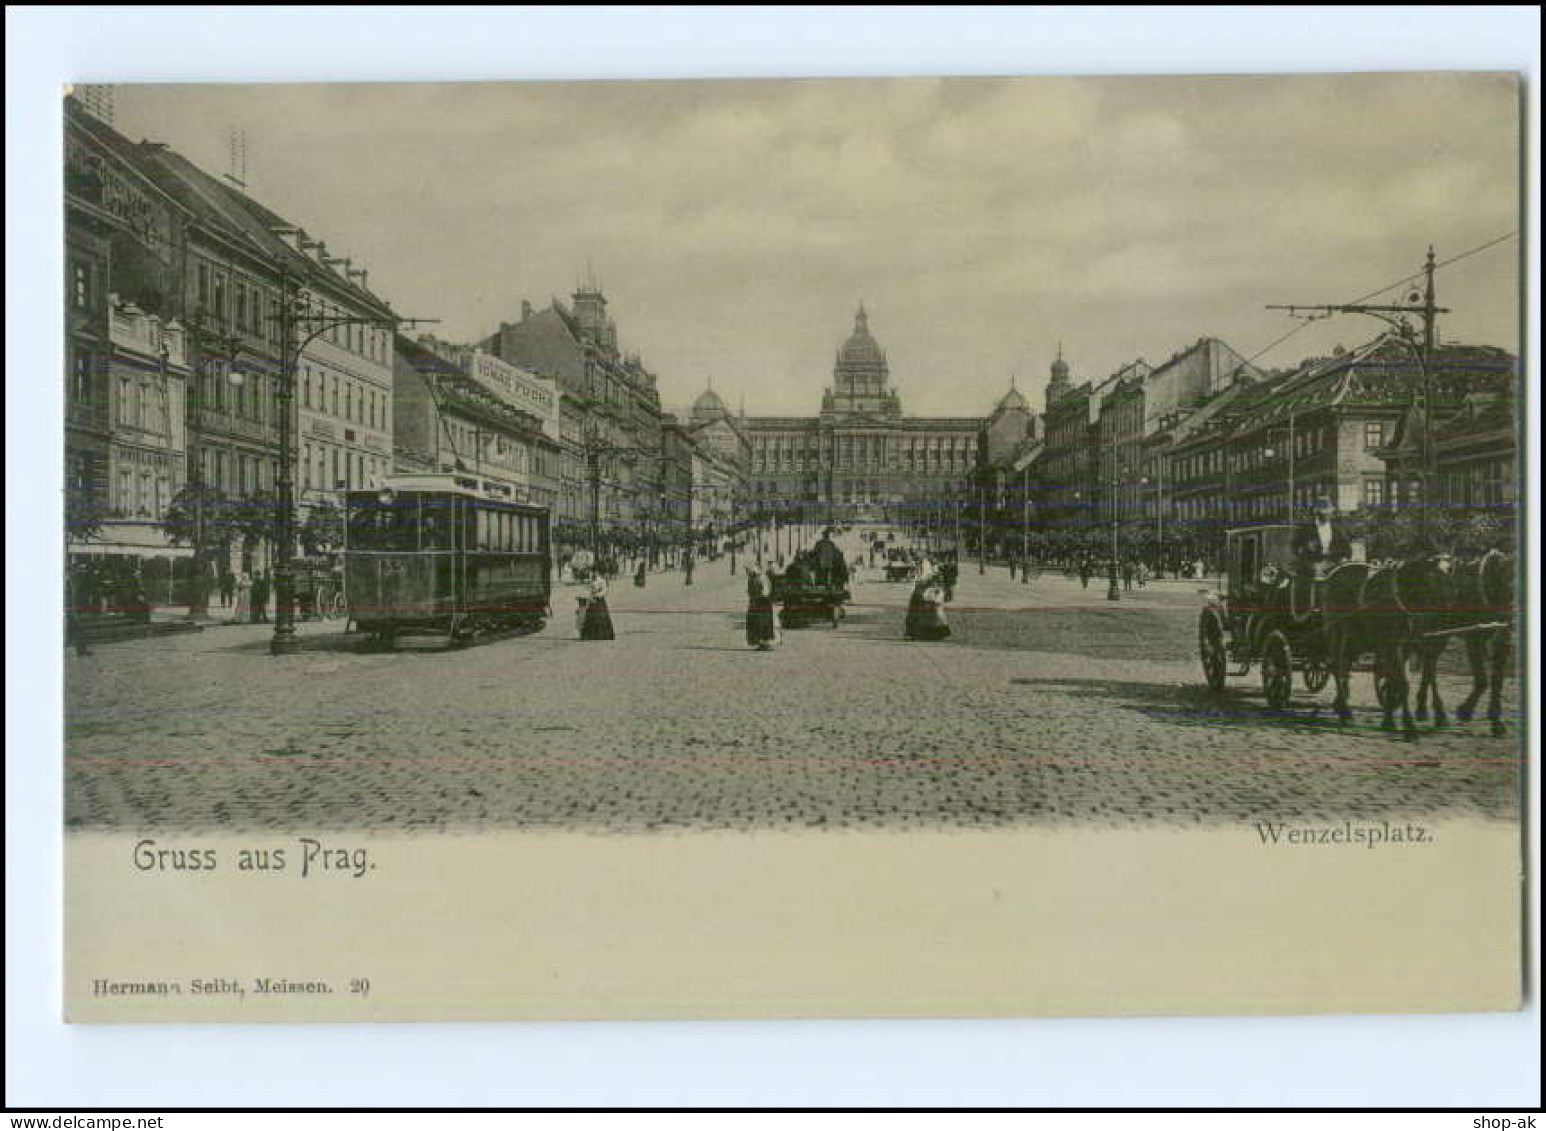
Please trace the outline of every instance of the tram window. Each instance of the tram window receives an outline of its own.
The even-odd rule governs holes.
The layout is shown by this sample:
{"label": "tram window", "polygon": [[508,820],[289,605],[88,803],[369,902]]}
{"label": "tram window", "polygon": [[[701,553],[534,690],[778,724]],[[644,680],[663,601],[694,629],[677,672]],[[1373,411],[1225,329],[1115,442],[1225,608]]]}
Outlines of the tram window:
{"label": "tram window", "polygon": [[350,505],[348,513],[348,543],[351,548],[359,550],[372,550],[377,548],[381,535],[382,508],[376,502],[358,502]]}
{"label": "tram window", "polygon": [[451,515],[451,501],[444,499],[430,499],[422,503],[421,534],[422,538],[421,549],[428,551],[443,551],[451,549],[452,520]]}
{"label": "tram window", "polygon": [[372,499],[351,503],[347,515],[349,545],[351,549],[365,551],[412,551],[417,549],[416,528],[417,501],[397,499],[387,505]]}

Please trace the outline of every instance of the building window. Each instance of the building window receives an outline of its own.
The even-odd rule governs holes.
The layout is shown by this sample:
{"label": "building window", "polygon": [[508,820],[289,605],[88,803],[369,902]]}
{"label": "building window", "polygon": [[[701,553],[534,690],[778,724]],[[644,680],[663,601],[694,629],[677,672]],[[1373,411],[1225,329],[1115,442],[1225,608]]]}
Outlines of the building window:
{"label": "building window", "polygon": [[90,265],[82,262],[75,262],[72,268],[72,302],[77,309],[84,310],[90,306],[91,300],[91,272]]}
{"label": "building window", "polygon": [[71,362],[71,384],[70,388],[72,400],[82,404],[89,401],[91,393],[91,358],[89,354],[74,353]]}
{"label": "building window", "polygon": [[1385,482],[1381,479],[1369,479],[1364,481],[1364,505],[1370,507],[1379,507],[1384,505],[1385,499]]}
{"label": "building window", "polygon": [[1366,451],[1374,451],[1384,446],[1385,442],[1385,426],[1383,422],[1365,422],[1364,427],[1364,446]]}
{"label": "building window", "polygon": [[209,266],[201,262],[198,266],[197,279],[197,299],[199,308],[208,310],[211,298],[211,276]]}

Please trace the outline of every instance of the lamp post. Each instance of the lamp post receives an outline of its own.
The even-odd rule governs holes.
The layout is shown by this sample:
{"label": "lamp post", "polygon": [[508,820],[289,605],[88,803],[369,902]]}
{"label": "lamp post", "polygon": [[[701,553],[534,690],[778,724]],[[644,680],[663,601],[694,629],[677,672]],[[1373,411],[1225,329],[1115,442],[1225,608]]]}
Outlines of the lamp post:
{"label": "lamp post", "polygon": [[1029,542],[1030,524],[1029,478],[1029,463],[1022,471],[1022,542],[1021,581],[1022,585],[1028,584]]}

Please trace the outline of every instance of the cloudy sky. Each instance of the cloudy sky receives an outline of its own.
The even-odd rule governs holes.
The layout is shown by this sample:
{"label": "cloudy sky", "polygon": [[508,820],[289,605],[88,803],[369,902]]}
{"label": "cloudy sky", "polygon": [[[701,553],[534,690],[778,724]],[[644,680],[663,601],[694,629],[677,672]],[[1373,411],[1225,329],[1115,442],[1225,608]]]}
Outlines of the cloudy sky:
{"label": "cloudy sky", "polygon": [[[624,345],[657,371],[667,405],[685,405],[707,382],[752,413],[813,413],[861,298],[910,413],[982,413],[1011,381],[1038,395],[1059,340],[1078,377],[1101,377],[1137,356],[1157,363],[1204,334],[1221,337],[1250,356],[1296,325],[1267,302],[1347,302],[1416,269],[1430,242],[1442,261],[1518,227],[1516,87],[1511,76],[1389,75],[1333,77],[829,81],[301,86],[147,86],[119,88],[117,126],[130,137],[163,140],[215,173],[227,169],[227,129],[246,130],[251,192],[371,272],[371,285],[403,314],[441,317],[441,335],[467,341],[572,288],[589,264],[603,282]],[[1517,238],[1440,272],[1443,336],[1512,347],[1517,336]],[[1311,326],[1260,358],[1269,367],[1374,336],[1373,320],[1347,316]]]}

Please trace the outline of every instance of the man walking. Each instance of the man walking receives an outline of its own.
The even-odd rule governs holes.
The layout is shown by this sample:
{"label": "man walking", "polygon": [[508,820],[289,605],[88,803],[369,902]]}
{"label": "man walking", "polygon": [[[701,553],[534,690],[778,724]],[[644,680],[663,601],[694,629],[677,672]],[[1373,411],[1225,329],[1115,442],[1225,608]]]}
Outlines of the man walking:
{"label": "man walking", "polygon": [[252,587],[251,612],[251,623],[268,623],[268,615],[267,608],[270,590],[270,584],[267,572],[259,571],[254,579]]}

